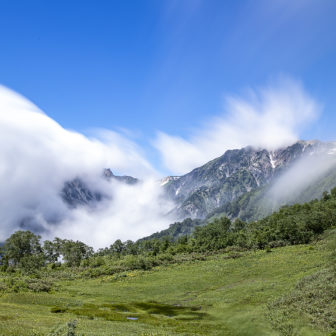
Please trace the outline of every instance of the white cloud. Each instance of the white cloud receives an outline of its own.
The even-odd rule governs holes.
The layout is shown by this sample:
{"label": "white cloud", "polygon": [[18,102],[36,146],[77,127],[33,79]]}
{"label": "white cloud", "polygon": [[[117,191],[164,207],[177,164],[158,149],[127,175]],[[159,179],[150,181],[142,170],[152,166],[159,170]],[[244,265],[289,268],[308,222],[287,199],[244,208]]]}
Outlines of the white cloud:
{"label": "white cloud", "polygon": [[49,236],[53,237],[56,235],[64,237],[71,237],[100,247],[107,246],[113,241],[118,238],[124,241],[130,239],[134,240],[164,229],[174,220],[163,215],[172,209],[172,204],[165,199],[161,189],[155,179],[149,179],[135,186],[126,185],[118,182],[104,183],[102,190],[112,198],[99,203],[99,208],[89,212],[86,208],[80,207],[68,213],[61,225],[52,227]]}
{"label": "white cloud", "polygon": [[[0,240],[7,238],[14,230],[19,229],[24,219],[44,230],[44,237],[60,236],[64,238],[79,239],[96,247],[107,246],[116,239],[136,239],[165,228],[175,219],[163,216],[174,206],[166,200],[157,181],[158,175],[146,158],[141,148],[127,136],[120,133],[104,130],[97,131],[95,137],[87,137],[77,132],[66,130],[23,97],[5,88],[0,86],[0,224]],[[300,83],[287,79],[271,87],[249,92],[248,98],[230,97],[226,99],[226,115],[213,119],[186,140],[160,132],[154,144],[161,154],[165,166],[174,173],[184,173],[222,154],[228,149],[250,145],[271,148],[282,146],[295,141],[298,137],[303,126],[313,120],[317,116],[319,108],[317,103],[305,92]],[[69,181],[76,177],[80,177],[94,190],[104,193],[108,198],[101,202],[95,209],[85,208],[69,209],[61,199],[60,193],[65,181]],[[105,166],[115,171],[142,178],[143,182],[133,186],[107,181],[101,178],[102,170]]]}
{"label": "white cloud", "polygon": [[[138,177],[155,176],[156,172],[141,154],[141,149],[133,142],[118,133],[109,131],[100,131],[98,138],[88,138],[83,135],[63,128],[26,99],[4,87],[0,87],[0,179],[1,183],[0,194],[0,240],[7,238],[10,233],[19,228],[21,219],[27,219],[46,230],[45,235],[63,235],[63,237],[82,240],[96,247],[107,245],[119,238],[138,238],[167,226],[170,221],[162,216],[163,207],[159,186],[150,180],[134,187],[124,186],[117,183],[108,183],[101,178],[102,171],[105,167]],[[60,198],[59,194],[65,181],[71,180],[76,177],[82,177],[93,188],[103,191],[112,200],[103,202],[95,211],[85,209],[69,210]],[[50,224],[51,220],[59,223]]]}
{"label": "white cloud", "polygon": [[174,174],[183,174],[198,166],[203,164],[212,159],[221,155],[228,149],[240,148],[248,145],[273,149],[293,143],[298,139],[303,127],[314,120],[317,116],[320,108],[316,101],[306,93],[300,82],[283,78],[272,86],[255,90],[250,90],[248,97],[226,97],[225,114],[213,119],[193,134],[187,139],[159,132],[154,145],[159,150],[164,166]]}
{"label": "white cloud", "polygon": [[[304,156],[288,169],[281,174],[275,181],[263,200],[264,204],[270,204],[272,210],[274,205],[278,206],[290,203],[294,201],[300,197],[306,188],[313,185],[327,175],[335,171],[336,165],[336,143],[331,143],[326,149],[321,148]],[[319,197],[318,194],[313,196]]]}

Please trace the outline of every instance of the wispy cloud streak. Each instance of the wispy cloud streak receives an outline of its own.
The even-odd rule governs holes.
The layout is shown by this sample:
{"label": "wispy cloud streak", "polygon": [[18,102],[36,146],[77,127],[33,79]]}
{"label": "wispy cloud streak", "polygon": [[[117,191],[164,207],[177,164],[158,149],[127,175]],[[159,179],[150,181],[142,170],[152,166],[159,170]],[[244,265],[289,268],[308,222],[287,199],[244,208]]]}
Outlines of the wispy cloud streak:
{"label": "wispy cloud streak", "polygon": [[248,145],[273,149],[293,143],[298,139],[303,128],[316,119],[320,111],[320,106],[304,89],[301,83],[295,80],[283,78],[270,86],[254,90],[250,89],[246,97],[238,97],[232,96],[226,97],[224,114],[213,119],[197,130],[188,138],[184,138],[159,132],[155,141],[155,145],[161,156],[164,166],[174,174],[182,174],[212,159],[221,155],[228,149],[240,148]]}

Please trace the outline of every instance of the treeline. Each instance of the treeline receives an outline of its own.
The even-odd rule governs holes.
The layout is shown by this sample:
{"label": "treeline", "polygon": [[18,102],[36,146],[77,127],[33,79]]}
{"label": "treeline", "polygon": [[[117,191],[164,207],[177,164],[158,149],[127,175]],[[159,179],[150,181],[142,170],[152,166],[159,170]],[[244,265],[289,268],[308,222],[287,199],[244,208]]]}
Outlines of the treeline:
{"label": "treeline", "polygon": [[[261,220],[249,223],[239,220],[232,221],[224,217],[214,220],[205,226],[197,226],[191,235],[181,234],[181,225],[175,223],[171,228],[172,236],[162,236],[156,234],[146,239],[142,239],[135,242],[129,240],[125,242],[118,240],[108,247],[94,252],[92,248],[81,242],[56,238],[52,241],[45,241],[41,244],[41,237],[28,231],[17,231],[6,240],[1,250],[1,269],[8,272],[15,271],[31,272],[46,267],[50,269],[78,268],[85,274],[92,276],[98,276],[104,274],[112,274],[132,269],[149,269],[154,266],[164,263],[179,262],[196,258],[208,253],[214,253],[227,249],[235,250],[268,249],[280,246],[309,243],[319,235],[336,224],[336,187],[329,192],[325,192],[321,200],[315,200],[308,203],[286,206],[269,216]],[[176,240],[176,233],[180,234]],[[187,220],[187,225],[192,223]]]}
{"label": "treeline", "polygon": [[53,241],[45,240],[42,246],[41,241],[41,236],[35,234],[29,231],[17,231],[10,236],[5,242],[0,251],[0,258],[1,270],[10,272],[18,269],[28,273],[30,273],[43,267],[49,264],[53,266],[59,265],[63,262],[69,267],[79,266],[83,260],[93,256],[94,252],[93,248],[79,241],[74,241],[65,239],[55,238]]}
{"label": "treeline", "polygon": [[167,238],[172,241],[175,241],[182,236],[189,235],[187,236],[191,235],[195,228],[196,227],[205,225],[208,221],[205,219],[195,219],[187,218],[182,221],[173,223],[168,226],[170,227],[159,232],[154,233],[151,235],[147,237],[141,239],[138,241],[156,239],[154,238],[162,239]]}
{"label": "treeline", "polygon": [[[326,230],[336,225],[336,187],[329,192],[324,192],[323,196],[321,200],[316,200],[303,204],[297,204],[290,206],[284,206],[280,210],[261,220],[248,223],[239,219],[232,221],[225,217],[215,219],[207,225],[201,226],[196,226],[191,235],[179,235],[176,240],[176,231],[183,227],[182,223],[176,223],[171,226],[171,234],[162,237],[158,234],[155,234],[145,240],[140,240],[134,243],[130,241],[123,243],[119,240],[108,248],[100,250],[96,254],[103,255],[117,255],[119,256],[133,254],[134,255],[145,254],[154,256],[161,253],[172,253],[170,254],[213,251],[223,250],[228,247],[234,246],[246,249],[259,249],[270,248],[288,245],[303,244],[308,243]],[[191,224],[191,219],[184,221]]]}

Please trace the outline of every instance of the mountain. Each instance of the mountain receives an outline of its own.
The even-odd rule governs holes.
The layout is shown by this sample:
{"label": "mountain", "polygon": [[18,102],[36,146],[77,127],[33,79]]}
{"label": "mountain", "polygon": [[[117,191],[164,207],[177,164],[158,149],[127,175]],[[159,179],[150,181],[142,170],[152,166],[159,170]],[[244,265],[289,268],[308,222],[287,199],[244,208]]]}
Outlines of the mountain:
{"label": "mountain", "polygon": [[336,186],[336,166],[332,166],[325,174],[315,181],[313,181],[308,185],[297,193],[294,193],[286,198],[269,198],[272,193],[273,183],[269,184],[242,195],[233,201],[226,203],[222,206],[217,208],[208,214],[204,221],[208,221],[216,217],[225,216],[231,219],[239,218],[244,221],[254,221],[265,217],[276,211],[281,207],[285,205],[292,205],[296,203],[304,203],[316,199],[320,199],[324,191],[329,191]]}
{"label": "mountain", "polygon": [[140,181],[136,178],[129,176],[125,176],[127,175],[120,176],[114,175],[110,169],[109,168],[105,168],[103,172],[103,177],[108,180],[115,180],[126,184],[133,185],[139,182]]}
{"label": "mountain", "polygon": [[[65,183],[61,192],[61,196],[63,200],[69,207],[86,206],[92,206],[106,197],[104,194],[99,191],[91,191],[83,180],[79,178],[75,178],[74,180],[65,182]],[[129,176],[118,176],[114,175],[112,171],[108,168],[103,170],[102,177],[108,181],[115,180],[122,183],[133,185],[139,182],[139,180],[133,177]]]}
{"label": "mountain", "polygon": [[[182,235],[191,233],[194,227],[204,224],[215,217],[226,216],[232,219],[240,218],[245,221],[257,220],[266,216],[283,205],[297,203],[302,203],[322,196],[323,191],[329,190],[336,185],[336,143],[315,141],[299,141],[290,146],[274,150],[249,147],[227,151],[221,156],[201,166],[182,176],[169,176],[161,180],[160,184],[166,194],[167,198],[175,202],[176,206],[169,214],[176,218],[177,222],[171,225],[168,229],[152,235],[155,237],[162,237],[167,235],[176,238]],[[63,199],[69,207],[86,206],[93,206],[106,197],[102,192],[91,190],[82,179],[77,178],[65,183],[61,194]],[[130,176],[115,176],[110,169],[104,169],[101,177],[109,181],[113,180],[123,183],[134,185],[140,181]],[[304,180],[304,184],[300,188],[296,186],[301,176],[291,177],[289,173],[300,163],[302,167],[300,174]],[[331,163],[327,168],[320,170],[327,158],[332,158]],[[278,192],[279,185],[288,193]],[[319,175],[313,176],[315,171],[322,171]],[[285,174],[289,174],[290,179],[284,180]],[[306,158],[312,158],[308,162]]]}
{"label": "mountain", "polygon": [[65,182],[64,186],[61,192],[61,196],[63,200],[68,206],[72,207],[92,205],[93,204],[100,201],[104,196],[100,193],[91,191],[83,181],[79,178],[75,178],[75,179],[71,181]]}
{"label": "mountain", "polygon": [[318,141],[299,141],[296,143],[287,147],[272,151],[265,149],[258,149],[250,147],[226,151],[222,156],[213,160],[183,176],[179,177],[169,177],[164,180],[163,187],[168,197],[176,203],[176,207],[173,211],[174,215],[181,220],[188,217],[204,219],[205,218],[219,209],[229,205],[249,194],[254,195],[258,195],[258,191],[263,190],[297,161],[305,156],[309,156],[320,155],[321,153],[334,154],[335,152],[336,144],[331,142],[325,143]]}
{"label": "mountain", "polygon": [[[321,198],[324,191],[329,191],[336,186],[336,142],[330,142],[325,143],[318,141],[299,141],[293,145],[273,151],[248,147],[237,150],[228,150],[220,157],[215,159],[183,176],[173,176],[162,179],[161,184],[170,199],[175,200],[176,206],[172,213],[181,220],[172,224],[166,229],[144,238],[142,240],[167,238],[175,240],[184,235],[191,235],[196,226],[203,226],[216,217],[225,216],[232,220],[239,218],[244,221],[250,222],[266,217],[284,205],[290,205],[296,203],[302,203]],[[279,193],[279,184],[287,191]]]}

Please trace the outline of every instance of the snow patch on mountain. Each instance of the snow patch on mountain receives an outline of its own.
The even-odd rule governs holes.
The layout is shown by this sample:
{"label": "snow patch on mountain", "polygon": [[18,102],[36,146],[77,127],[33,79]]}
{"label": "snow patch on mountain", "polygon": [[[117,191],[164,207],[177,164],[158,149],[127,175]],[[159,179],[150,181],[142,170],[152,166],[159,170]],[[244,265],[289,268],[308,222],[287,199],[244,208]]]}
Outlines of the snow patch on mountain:
{"label": "snow patch on mountain", "polygon": [[275,160],[272,152],[271,151],[269,156],[270,158],[270,162],[273,169],[277,168],[276,167],[276,160]]}

